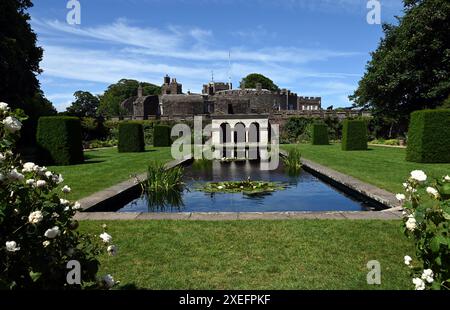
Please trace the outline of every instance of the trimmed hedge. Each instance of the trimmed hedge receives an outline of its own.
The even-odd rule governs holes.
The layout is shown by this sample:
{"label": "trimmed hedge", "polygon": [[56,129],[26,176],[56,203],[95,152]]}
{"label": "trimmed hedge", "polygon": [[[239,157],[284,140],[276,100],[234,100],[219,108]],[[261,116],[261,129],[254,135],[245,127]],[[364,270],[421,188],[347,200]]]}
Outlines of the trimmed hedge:
{"label": "trimmed hedge", "polygon": [[156,125],[154,128],[153,143],[154,147],[167,147],[171,146],[171,127],[162,125]]}
{"label": "trimmed hedge", "polygon": [[417,111],[412,113],[410,123],[408,135],[407,150],[406,160],[408,161],[422,163],[450,163],[450,109],[445,109],[441,110],[425,110]]}
{"label": "trimmed hedge", "polygon": [[137,123],[133,122],[124,122],[119,124],[119,128],[118,151],[122,153],[144,152],[145,150],[144,133],[142,124]]}
{"label": "trimmed hedge", "polygon": [[344,120],[343,124],[342,143],[342,150],[346,151],[361,150],[367,150],[368,146],[367,125],[366,120]]}
{"label": "trimmed hedge", "polygon": [[329,139],[328,128],[327,124],[315,123],[312,128],[312,145],[329,145]]}
{"label": "trimmed hedge", "polygon": [[39,152],[40,160],[47,165],[70,165],[79,164],[84,161],[82,142],[81,124],[80,119],[76,117],[58,116],[52,117],[41,117],[38,122],[37,135],[36,135]]}

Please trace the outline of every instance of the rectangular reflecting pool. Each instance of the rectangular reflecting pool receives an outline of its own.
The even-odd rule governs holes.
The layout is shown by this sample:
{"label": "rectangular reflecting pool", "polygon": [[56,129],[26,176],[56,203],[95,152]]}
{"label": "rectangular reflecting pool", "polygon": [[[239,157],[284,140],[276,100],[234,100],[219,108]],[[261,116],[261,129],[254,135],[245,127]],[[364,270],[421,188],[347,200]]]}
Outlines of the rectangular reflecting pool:
{"label": "rectangular reflecting pool", "polygon": [[[260,170],[260,163],[247,161],[237,162],[223,162],[217,161],[211,162],[201,161],[184,168],[184,181],[186,186],[179,196],[164,205],[153,205],[146,196],[137,197],[119,208],[108,211],[127,212],[289,212],[355,211],[369,211],[376,210],[375,205],[367,199],[350,195],[332,186],[311,173],[304,170],[297,176],[289,176],[281,163],[277,170],[266,171]],[[285,190],[281,190],[270,193],[258,195],[246,195],[242,193],[231,194],[225,193],[216,193],[212,194],[199,191],[199,187],[206,182],[235,181],[245,180],[250,177],[254,181],[263,181],[280,182],[285,184]]]}

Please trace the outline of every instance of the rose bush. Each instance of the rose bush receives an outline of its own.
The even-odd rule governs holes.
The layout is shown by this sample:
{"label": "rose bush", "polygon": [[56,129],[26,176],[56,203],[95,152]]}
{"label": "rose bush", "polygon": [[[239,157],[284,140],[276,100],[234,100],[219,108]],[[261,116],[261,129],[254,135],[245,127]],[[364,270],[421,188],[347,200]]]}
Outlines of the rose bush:
{"label": "rose bush", "polygon": [[[98,255],[109,248],[108,253],[116,254],[116,247],[111,244],[112,239],[110,235],[106,240],[98,236],[88,235],[77,232],[78,222],[72,218],[81,205],[77,202],[70,202],[62,197],[70,192],[70,188],[66,186],[59,190],[63,177],[33,163],[22,163],[17,155],[13,153],[14,146],[25,118],[20,111],[11,111],[7,103],[0,103],[0,289],[69,289],[92,288],[111,288],[115,283],[110,275],[97,278],[97,272],[99,268]],[[81,268],[81,283],[77,285],[69,285],[67,281],[67,263],[73,260],[79,261]],[[107,234],[105,226],[103,234]]]}
{"label": "rose bush", "polygon": [[404,231],[406,235],[414,240],[416,248],[416,255],[419,261],[415,263],[410,256],[405,256],[405,263],[410,269],[413,279],[412,281],[416,290],[435,289],[450,289],[450,234],[449,230],[450,220],[450,176],[446,176],[441,179],[429,181],[427,176],[423,171],[417,170],[412,172],[410,177],[403,185],[405,189],[405,194],[397,194],[396,197],[403,203],[404,227]]}

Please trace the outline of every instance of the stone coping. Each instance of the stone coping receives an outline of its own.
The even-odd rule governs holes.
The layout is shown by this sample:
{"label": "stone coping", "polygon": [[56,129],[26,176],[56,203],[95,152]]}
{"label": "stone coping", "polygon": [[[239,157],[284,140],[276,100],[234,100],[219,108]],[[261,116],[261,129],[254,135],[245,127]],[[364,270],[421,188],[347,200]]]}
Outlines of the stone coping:
{"label": "stone coping", "polygon": [[243,221],[256,220],[400,220],[402,217],[400,212],[390,211],[381,212],[377,211],[357,211],[355,212],[254,212],[248,213],[244,212],[228,213],[193,213],[189,212],[185,213],[131,213],[99,212],[77,213],[74,218],[78,220],[103,221],[147,220],[169,220],[192,221],[234,221],[239,220]]}

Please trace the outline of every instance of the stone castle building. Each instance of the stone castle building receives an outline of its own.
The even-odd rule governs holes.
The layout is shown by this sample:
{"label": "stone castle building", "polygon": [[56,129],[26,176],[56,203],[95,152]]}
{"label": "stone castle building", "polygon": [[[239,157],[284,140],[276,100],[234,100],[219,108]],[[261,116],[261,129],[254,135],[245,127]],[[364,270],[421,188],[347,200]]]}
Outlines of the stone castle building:
{"label": "stone castle building", "polygon": [[268,115],[269,120],[278,123],[282,126],[287,119],[293,116],[322,117],[331,116],[342,118],[359,115],[358,111],[337,112],[330,110],[323,110],[321,97],[304,97],[285,89],[274,92],[262,88],[260,84],[255,88],[233,89],[231,84],[227,83],[213,82],[203,85],[202,94],[183,93],[182,84],[178,83],[176,79],[165,76],[161,90],[161,95],[143,96],[141,87],[139,87],[137,96],[129,98],[122,102],[121,107],[125,112],[124,119],[134,119],[139,120],[152,119],[171,120],[175,121],[190,120],[199,115],[209,119],[219,116],[234,115]]}

